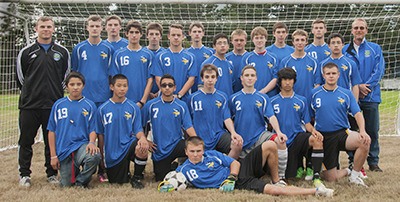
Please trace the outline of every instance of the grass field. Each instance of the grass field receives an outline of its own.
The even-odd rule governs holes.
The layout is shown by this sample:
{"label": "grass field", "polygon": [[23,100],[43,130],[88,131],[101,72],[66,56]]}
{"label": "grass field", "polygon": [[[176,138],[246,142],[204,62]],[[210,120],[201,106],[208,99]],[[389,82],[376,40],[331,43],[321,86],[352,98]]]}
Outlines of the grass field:
{"label": "grass field", "polygon": [[[111,185],[107,183],[102,184],[94,177],[88,190],[73,188],[59,188],[58,186],[47,184],[44,169],[43,144],[39,143],[34,146],[34,156],[32,166],[32,186],[29,188],[19,188],[18,183],[17,149],[13,149],[1,152],[1,157],[0,166],[2,170],[0,177],[0,201],[147,201],[202,201],[281,201],[285,202],[302,201],[374,201],[399,201],[400,173],[398,169],[400,166],[400,155],[398,155],[398,146],[400,143],[400,137],[381,137],[381,146],[380,165],[384,172],[380,173],[367,172],[369,178],[364,181],[370,188],[365,188],[349,185],[346,178],[337,182],[325,183],[327,187],[335,189],[335,194],[333,198],[329,199],[310,196],[295,196],[291,197],[283,196],[272,196],[253,193],[255,192],[237,190],[233,193],[221,193],[217,190],[206,190],[188,189],[181,192],[165,193],[158,193],[156,190],[157,185],[153,180],[152,165],[150,160],[147,167],[144,180],[146,188],[142,190],[133,190],[129,184],[119,185]],[[312,188],[311,182],[302,181],[290,181],[290,185]],[[342,151],[341,158],[343,166],[347,166],[346,159],[346,154]],[[270,181],[267,176],[266,180]]]}

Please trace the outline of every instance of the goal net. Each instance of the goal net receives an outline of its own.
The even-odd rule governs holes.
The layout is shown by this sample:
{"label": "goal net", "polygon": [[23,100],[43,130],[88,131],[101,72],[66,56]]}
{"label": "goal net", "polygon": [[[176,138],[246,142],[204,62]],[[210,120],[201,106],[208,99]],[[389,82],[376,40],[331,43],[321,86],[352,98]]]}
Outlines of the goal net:
{"label": "goal net", "polygon": [[[266,4],[259,0],[241,1],[173,0],[168,2],[153,0],[146,1],[136,0],[129,1],[119,0],[112,1],[120,3],[109,3],[109,1],[101,0],[89,1],[97,3],[75,3],[79,2],[90,2],[83,0],[21,0],[16,3],[0,3],[0,42],[1,66],[0,81],[1,102],[0,109],[0,148],[16,145],[19,136],[18,125],[18,90],[15,83],[15,62],[18,51],[24,46],[35,39],[33,25],[38,18],[43,15],[52,16],[56,24],[55,39],[71,51],[74,46],[88,37],[84,24],[86,18],[93,13],[104,17],[115,14],[123,18],[123,27],[130,19],[140,20],[145,27],[149,22],[160,22],[166,30],[171,23],[179,23],[184,25],[187,32],[189,24],[195,21],[203,23],[205,27],[205,34],[203,41],[206,46],[211,46],[213,36],[218,33],[224,33],[228,35],[236,28],[244,29],[249,34],[253,27],[260,26],[266,27],[269,33],[267,45],[273,44],[272,27],[275,22],[282,21],[288,25],[291,34],[297,27],[311,32],[311,24],[314,19],[321,18],[327,23],[328,31],[327,36],[333,32],[339,32],[344,36],[347,44],[351,39],[351,24],[354,19],[361,17],[367,20],[369,27],[368,41],[379,43],[382,47],[386,63],[386,68],[384,78],[381,83],[383,90],[382,96],[383,101],[380,107],[380,135],[400,135],[399,105],[400,67],[400,4],[395,0],[390,1],[357,0],[338,0],[336,4],[324,4],[325,1],[313,0],[291,1],[287,0],[273,1],[281,3]],[[164,30],[162,45],[167,48],[166,32]],[[248,40],[246,50],[253,50],[252,42]],[[144,36],[141,43],[148,44]],[[189,47],[189,41],[185,40],[184,45]],[[103,38],[106,39],[106,32],[103,32]],[[292,45],[288,36],[288,44]],[[311,36],[309,42],[313,41]]]}

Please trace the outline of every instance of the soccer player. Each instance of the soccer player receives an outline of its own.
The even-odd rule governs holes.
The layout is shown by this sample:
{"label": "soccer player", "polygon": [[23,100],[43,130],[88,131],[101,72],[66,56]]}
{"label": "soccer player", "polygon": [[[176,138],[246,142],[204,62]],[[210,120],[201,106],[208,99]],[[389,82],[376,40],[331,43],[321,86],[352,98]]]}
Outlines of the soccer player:
{"label": "soccer player", "polygon": [[367,22],[363,19],[359,18],[352,23],[352,31],[353,39],[352,43],[344,45],[343,53],[351,59],[358,65],[362,82],[359,86],[359,101],[360,107],[367,123],[365,130],[371,138],[371,143],[370,152],[367,159],[370,171],[382,172],[382,170],[379,166],[379,140],[378,142],[379,134],[379,105],[381,101],[381,93],[379,81],[380,81],[384,73],[385,67],[385,63],[381,47],[375,43],[367,41],[365,37],[368,32]]}
{"label": "soccer player", "polygon": [[184,139],[182,131],[182,127],[187,132],[188,136],[196,136],[196,133],[192,125],[190,114],[186,104],[182,101],[176,98],[173,93],[176,91],[176,85],[174,77],[168,74],[167,74],[160,78],[161,96],[158,97],[147,102],[142,109],[143,127],[150,121],[153,138],[153,144],[150,144],[152,152],[153,166],[156,181],[162,181],[165,176],[171,169],[171,164],[177,157],[186,157],[184,150]]}
{"label": "soccer player", "polygon": [[254,28],[251,33],[251,39],[255,47],[254,50],[245,57],[243,57],[241,64],[242,68],[247,65],[251,65],[255,67],[258,75],[258,78],[255,84],[255,89],[261,93],[266,94],[271,97],[277,94],[276,87],[277,74],[279,62],[276,55],[265,49],[265,45],[267,40],[267,30],[264,28],[259,26]]}
{"label": "soccer player", "polygon": [[[255,84],[258,78],[256,69],[252,65],[248,65],[243,68],[241,77],[243,88],[242,90],[232,95],[229,101],[229,105],[234,122],[235,129],[237,133],[241,134],[243,141],[243,148],[240,157],[242,158],[248,154],[253,149],[264,142],[270,140],[274,141],[278,145],[279,176],[281,179],[285,178],[285,173],[287,161],[287,150],[286,143],[287,139],[286,135],[281,132],[277,118],[274,114],[270,100],[267,95],[257,91],[255,88]],[[274,134],[266,130],[267,124],[265,118],[267,118],[277,134]]]}
{"label": "soccer player", "polygon": [[[311,119],[308,103],[305,97],[298,95],[294,92],[293,88],[296,81],[296,72],[291,68],[283,68],[278,73],[278,85],[281,90],[279,94],[271,98],[271,103],[273,107],[276,118],[278,119],[279,125],[283,133],[287,134],[288,140],[286,143],[288,148],[288,159],[286,173],[286,178],[294,178],[297,174],[299,159],[302,163],[303,156],[308,156],[309,150],[311,147],[311,160],[314,171],[313,176],[313,182],[316,187],[324,186],[320,179],[320,174],[323,158],[323,137],[310,123]],[[304,125],[308,133],[303,128]]]}
{"label": "soccer player", "polygon": [[38,19],[34,28],[37,34],[37,38],[35,42],[23,48],[19,53],[17,58],[16,81],[17,85],[20,90],[19,105],[19,124],[20,134],[18,142],[19,150],[18,148],[19,185],[26,187],[31,186],[31,172],[30,167],[33,154],[32,147],[36,135],[40,126],[42,126],[42,133],[45,146],[45,164],[48,183],[58,183],[57,176],[57,170],[54,170],[50,164],[50,150],[49,150],[47,125],[52,105],[58,99],[63,97],[63,83],[70,70],[70,55],[68,50],[63,46],[54,42],[52,36],[55,30],[54,22],[51,17],[43,16]]}
{"label": "soccer player", "polygon": [[[225,34],[221,33],[214,35],[213,42],[213,47],[215,50],[215,54],[214,54],[203,62],[201,65],[203,67],[207,64],[211,64],[215,65],[218,69],[218,75],[217,73],[218,78],[215,85],[215,88],[223,92],[229,96],[234,93],[233,92],[233,75],[232,77],[233,71],[233,67],[232,63],[228,61],[225,57],[225,55],[229,48],[229,43],[228,38]],[[202,80],[204,79],[200,77],[198,77],[202,79],[199,83],[203,84]]]}
{"label": "soccer player", "polygon": [[123,38],[120,36],[120,32],[122,24],[121,18],[119,16],[115,15],[110,15],[112,16],[107,17],[105,21],[107,34],[107,39],[103,41],[110,43],[113,46],[114,50],[125,48],[128,44],[129,43],[127,39]]}
{"label": "soccer player", "polygon": [[73,50],[72,57],[72,70],[82,73],[87,81],[83,91],[83,95],[94,102],[98,107],[109,98],[111,94],[108,85],[109,77],[109,69],[114,51],[113,47],[106,42],[101,40],[101,32],[103,28],[101,16],[96,15],[91,15],[86,21],[86,29],[89,34],[89,38],[86,40],[76,45]]}
{"label": "soccer player", "polygon": [[190,89],[194,83],[195,80],[198,74],[196,67],[196,61],[194,55],[184,50],[182,46],[182,42],[185,37],[183,31],[183,26],[179,24],[172,24],[169,28],[168,38],[170,42],[170,45],[168,49],[156,55],[156,57],[154,60],[154,65],[152,75],[155,76],[157,84],[160,86],[160,79],[163,75],[168,74],[172,75],[176,82],[176,87],[174,92],[174,96],[180,99],[186,100],[190,93]]}
{"label": "soccer player", "polygon": [[266,48],[268,52],[269,51],[275,54],[279,62],[285,57],[289,55],[294,52],[294,48],[291,46],[286,44],[286,40],[289,32],[286,24],[282,22],[276,22],[273,27],[273,35],[275,39],[275,43],[271,45]]}
{"label": "soccer player", "polygon": [[316,60],[318,65],[319,63],[325,59],[330,56],[330,50],[328,46],[325,42],[325,38],[324,37],[327,31],[327,28],[325,23],[323,19],[318,18],[312,22],[312,26],[313,42],[310,44],[306,46],[305,51],[306,52]]}
{"label": "soccer player", "polygon": [[47,129],[50,130],[48,134],[51,159],[51,165],[53,169],[60,170],[61,179],[60,184],[64,187],[74,186],[87,187],[96,169],[100,162],[101,156],[95,142],[97,138],[95,131],[95,114],[97,109],[94,103],[82,95],[82,91],[85,85],[85,80],[82,74],[75,72],[71,72],[66,79],[66,84],[69,95],[56,101],[53,106]]}
{"label": "soccer player", "polygon": [[233,92],[236,92],[242,89],[242,87],[240,79],[241,69],[242,69],[241,64],[242,58],[246,56],[249,52],[247,52],[245,48],[247,41],[247,32],[241,29],[237,29],[232,32],[230,37],[232,45],[233,45],[233,50],[230,52],[226,54],[226,56],[227,60],[231,62],[233,65]]}
{"label": "soccer player", "polygon": [[149,73],[153,58],[153,53],[147,49],[143,48],[140,44],[140,39],[142,36],[142,25],[137,21],[131,21],[126,25],[125,34],[129,40],[129,44],[126,48],[116,51],[113,58],[113,63],[110,70],[112,76],[118,74],[123,74],[128,78],[129,82],[129,87],[127,92],[126,97],[136,103],[139,107],[143,107],[147,101],[152,86],[153,80]]}
{"label": "soccer player", "polygon": [[[204,87],[191,95],[189,98],[189,102],[188,106],[192,116],[194,128],[198,134],[205,142],[205,149],[208,150],[214,149],[226,154],[235,159],[239,157],[243,144],[243,140],[241,136],[236,133],[231,117],[228,104],[228,99],[226,94],[215,87],[218,77],[218,70],[216,66],[212,64],[205,64],[200,72],[200,77],[204,83]],[[225,130],[224,125],[228,129],[229,133]],[[216,48],[217,52],[218,54],[218,48]]]}
{"label": "soccer player", "polygon": [[[97,122],[96,131],[99,135],[99,145],[101,153],[104,155],[105,164],[107,168],[107,174],[110,183],[118,183],[120,184],[130,182],[133,188],[141,189],[145,186],[140,182],[143,177],[143,173],[146,165],[149,147],[147,139],[142,130],[141,115],[139,107],[125,96],[129,90],[128,78],[122,74],[117,74],[111,79],[110,88],[113,92],[113,96],[99,107],[97,114]],[[131,160],[134,164],[134,173],[132,177],[130,175],[130,164]]]}
{"label": "soccer player", "polygon": [[[198,188],[218,188],[222,191],[227,192],[232,192],[235,188],[254,191],[260,193],[274,195],[314,195],[319,196],[332,197],[334,190],[323,187],[313,188],[303,188],[292,186],[285,186],[284,182],[280,181],[278,176],[277,155],[276,145],[270,141],[265,142],[257,147],[249,154],[245,158],[238,161],[215,150],[204,151],[204,141],[199,137],[190,137],[186,142],[185,152],[188,157],[184,164],[178,167],[177,171],[183,173],[191,184]],[[272,179],[272,184],[269,184],[259,178],[266,174],[266,169],[268,169]]]}
{"label": "soccer player", "polygon": [[[196,65],[197,72],[201,72],[200,71],[202,67],[202,63],[206,60],[212,55],[213,55],[213,50],[210,48],[203,45],[203,41],[202,40],[204,36],[205,32],[204,25],[199,22],[195,22],[189,25],[189,35],[191,39],[191,47],[187,48],[187,51],[193,54],[195,57],[196,62],[197,66]],[[198,90],[198,86],[201,82],[201,78],[196,78],[195,82],[192,87],[190,91],[195,92]]]}
{"label": "soccer player", "polygon": [[[349,182],[358,185],[366,186],[360,176],[360,171],[367,157],[371,140],[365,130],[365,124],[363,116],[357,103],[350,90],[341,87],[337,85],[340,74],[337,64],[332,63],[328,63],[322,68],[325,84],[312,90],[312,95],[311,106],[314,111],[315,117],[315,129],[320,132],[323,136],[324,158],[323,162],[327,170],[323,172],[323,178],[328,181],[335,181],[341,178],[349,175]],[[339,151],[355,151],[354,156],[354,166],[352,172],[348,169],[337,169],[338,161]],[[349,113],[353,115],[360,129],[360,132],[348,131],[349,125],[347,115]]]}

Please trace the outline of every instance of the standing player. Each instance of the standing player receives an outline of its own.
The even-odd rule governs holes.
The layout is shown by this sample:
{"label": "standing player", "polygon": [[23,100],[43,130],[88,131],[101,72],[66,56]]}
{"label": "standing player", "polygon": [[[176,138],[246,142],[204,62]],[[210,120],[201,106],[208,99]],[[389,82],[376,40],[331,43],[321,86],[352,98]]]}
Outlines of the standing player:
{"label": "standing player", "polygon": [[255,84],[255,88],[258,91],[271,97],[277,94],[276,87],[277,74],[279,62],[276,55],[265,49],[265,45],[267,40],[267,30],[262,27],[255,27],[251,33],[251,38],[253,43],[255,47],[254,50],[245,57],[243,57],[241,64],[242,68],[247,65],[252,65],[256,70],[258,75],[258,79]]}
{"label": "standing player", "polygon": [[[107,101],[99,107],[97,115],[97,124],[96,131],[99,135],[99,145],[101,153],[105,155],[103,159],[107,168],[107,174],[110,183],[121,183],[119,184],[130,182],[133,188],[140,189],[144,187],[141,181],[147,160],[149,146],[147,140],[147,139],[142,130],[141,115],[140,110],[135,103],[130,100],[125,96],[129,88],[127,77],[121,74],[116,74],[111,80],[110,88],[113,92],[113,96]],[[130,177],[130,161],[134,162],[134,175]]]}
{"label": "standing player", "polygon": [[367,124],[365,129],[371,138],[371,143],[370,152],[367,159],[370,171],[382,172],[382,169],[378,166],[379,160],[379,140],[378,142],[379,134],[379,105],[381,101],[381,95],[379,82],[384,74],[385,67],[385,63],[381,47],[377,44],[366,40],[365,37],[368,32],[367,22],[363,19],[356,19],[352,24],[352,28],[353,42],[346,45],[343,49],[344,54],[354,61],[355,61],[359,68],[362,82],[359,86],[360,93],[359,98],[360,107],[366,120]]}
{"label": "standing player", "polygon": [[[315,129],[319,131],[323,136],[324,156],[324,164],[327,170],[323,172],[324,179],[328,181],[335,181],[341,178],[349,175],[349,182],[358,185],[366,186],[360,176],[360,171],[367,157],[371,140],[365,130],[365,124],[363,116],[357,103],[350,90],[341,87],[337,85],[340,74],[339,70],[336,64],[332,63],[328,63],[322,68],[325,84],[312,90],[312,96],[311,105],[315,115]],[[345,169],[337,170],[338,163],[339,151],[355,151],[354,156],[354,166],[352,171]],[[347,115],[349,113],[353,115],[361,132],[351,132],[348,130],[349,126]]]}
{"label": "standing player", "polygon": [[[204,85],[204,87],[191,95],[189,98],[189,102],[188,106],[192,115],[194,128],[198,134],[205,142],[205,149],[208,150],[214,149],[226,154],[235,159],[239,157],[243,144],[243,138],[235,131],[229,110],[227,95],[223,92],[215,88],[218,76],[218,70],[216,66],[212,64],[205,64],[200,73],[200,77]],[[228,129],[229,133],[225,130],[224,125]],[[218,48],[216,48],[216,53],[218,53]]]}
{"label": "standing player", "polygon": [[115,15],[110,15],[112,16],[107,17],[105,21],[107,34],[107,39],[103,41],[110,43],[113,46],[114,50],[125,48],[128,44],[129,43],[127,39],[123,38],[120,36],[120,32],[122,24],[121,18],[119,16]]}
{"label": "standing player", "polygon": [[[212,55],[213,55],[213,50],[210,48],[203,45],[202,39],[204,36],[205,32],[204,25],[199,22],[195,22],[189,25],[189,35],[191,38],[191,47],[186,50],[191,53],[195,56],[196,64],[197,64],[196,68],[197,72],[200,72],[202,66],[201,64],[206,60]],[[191,89],[192,92],[196,92],[198,88],[199,83],[201,83],[201,79],[197,77],[194,84]]]}
{"label": "standing player", "polygon": [[73,50],[72,57],[72,70],[82,73],[86,80],[86,85],[83,91],[83,95],[94,102],[98,106],[107,100],[110,96],[108,84],[109,67],[111,63],[114,50],[112,46],[101,40],[101,32],[103,28],[101,16],[92,15],[86,20],[87,26],[86,28],[89,34],[89,38],[86,40],[76,45]]}
{"label": "standing player", "polygon": [[319,63],[325,59],[330,56],[330,50],[328,46],[325,42],[324,36],[327,32],[327,28],[325,22],[321,19],[317,18],[317,19],[313,21],[312,26],[313,42],[310,44],[306,46],[305,51],[306,52],[316,60],[318,65]]}
{"label": "standing player", "polygon": [[36,135],[40,126],[42,126],[42,132],[45,145],[45,164],[48,183],[58,183],[57,177],[57,171],[53,169],[50,163],[50,150],[49,150],[47,125],[52,105],[55,101],[63,96],[63,83],[66,76],[70,70],[70,55],[68,51],[65,47],[55,43],[52,38],[55,29],[53,19],[50,17],[42,16],[37,20],[35,28],[38,37],[35,42],[25,47],[19,52],[17,60],[16,78],[16,82],[20,90],[19,107],[19,122],[20,134],[18,142],[18,154],[19,176],[20,176],[19,185],[27,187],[31,186],[30,169],[33,154],[32,147]]}
{"label": "standing player", "polygon": [[58,100],[53,105],[48,125],[49,134],[48,132],[51,160],[51,166],[55,169],[60,170],[61,180],[61,186],[66,187],[74,185],[76,186],[87,187],[101,159],[99,149],[95,144],[97,137],[95,130],[95,114],[97,109],[94,103],[88,99],[82,96],[82,91],[85,85],[85,80],[81,73],[73,72],[66,77],[66,84],[69,95]]}
{"label": "standing player", "polygon": [[171,172],[171,164],[177,157],[185,157],[184,146],[184,139],[182,131],[182,127],[186,131],[189,136],[196,136],[196,133],[192,125],[190,114],[186,104],[182,101],[174,97],[174,93],[176,90],[176,84],[174,79],[171,75],[167,74],[160,78],[161,96],[151,100],[147,103],[145,105],[142,110],[143,123],[143,127],[150,121],[153,138],[152,154],[153,164],[153,168],[156,181],[161,181],[170,170]]}
{"label": "standing player", "polygon": [[236,92],[242,89],[242,87],[240,79],[241,69],[242,69],[241,64],[242,58],[246,56],[249,52],[247,52],[245,48],[247,41],[247,32],[241,29],[235,29],[231,34],[231,42],[233,46],[233,50],[230,52],[226,54],[226,59],[232,63],[233,65],[233,92]]}
{"label": "standing player", "polygon": [[175,97],[186,100],[190,93],[190,89],[194,83],[195,80],[198,74],[196,67],[196,61],[194,55],[184,50],[182,46],[182,42],[185,37],[183,33],[183,26],[179,24],[172,24],[169,28],[168,38],[170,42],[169,48],[165,51],[159,53],[154,60],[154,66],[152,74],[155,76],[157,84],[160,85],[160,79],[163,75],[168,74],[172,75],[176,82],[176,90],[173,92]]}
{"label": "standing player", "polygon": [[[258,78],[256,70],[252,65],[248,65],[243,68],[241,77],[243,88],[242,90],[232,95],[229,101],[229,105],[234,122],[235,130],[242,135],[243,141],[243,150],[240,156],[242,158],[249,153],[253,149],[264,142],[270,140],[274,141],[278,145],[279,176],[282,180],[285,176],[285,173],[287,161],[287,152],[286,143],[287,139],[286,135],[281,132],[278,121],[274,113],[268,96],[255,90],[255,84]],[[276,133],[275,135],[267,130],[266,131],[267,125],[265,118],[267,118],[272,126]]]}
{"label": "standing player", "polygon": [[113,59],[113,63],[110,71],[112,76],[118,74],[123,74],[128,78],[129,82],[129,86],[128,91],[126,95],[127,98],[135,102],[139,107],[143,107],[146,102],[147,102],[153,80],[149,73],[153,58],[153,53],[148,50],[143,48],[140,44],[140,39],[142,35],[142,25],[137,21],[132,21],[127,24],[126,29],[126,35],[129,40],[129,45],[125,48],[117,51],[114,55]]}
{"label": "standing player", "polygon": [[[204,151],[204,143],[200,137],[190,137],[186,142],[185,151],[189,159],[176,170],[184,174],[191,184],[198,188],[218,188],[224,192],[232,192],[235,188],[254,191],[260,193],[274,195],[314,195],[319,196],[332,197],[334,190],[323,187],[314,188],[303,188],[292,186],[284,186],[280,183],[278,175],[277,154],[276,145],[269,141],[265,142],[257,147],[248,155],[245,158],[238,161],[230,157],[213,150],[208,151]],[[272,180],[272,184],[268,184],[259,178],[266,174],[265,169],[269,170]]]}
{"label": "standing player", "polygon": [[[288,140],[286,143],[288,148],[288,160],[286,174],[286,178],[294,178],[297,174],[299,160],[302,164],[303,156],[308,156],[309,148],[312,148],[311,155],[311,160],[314,171],[312,179],[316,187],[323,186],[323,185],[320,179],[320,174],[323,158],[323,136],[310,124],[311,118],[309,112],[309,108],[308,103],[305,97],[298,95],[293,90],[294,85],[296,82],[296,72],[291,68],[283,68],[278,73],[278,85],[281,90],[279,94],[271,98],[271,103],[283,133],[287,134]],[[304,125],[308,133],[304,129]]]}
{"label": "standing player", "polygon": [[[215,65],[218,69],[218,78],[214,87],[223,92],[229,96],[233,93],[233,88],[232,90],[233,82],[233,67],[232,63],[228,61],[225,57],[226,52],[228,51],[229,47],[228,37],[224,34],[223,33],[219,33],[214,36],[213,41],[213,48],[214,48],[216,52],[209,58],[204,61],[201,65],[202,68],[204,65],[211,64]],[[199,83],[204,84],[201,80]],[[204,79],[200,77],[199,77],[202,80]]]}
{"label": "standing player", "polygon": [[278,22],[274,24],[273,29],[273,35],[275,39],[275,43],[271,45],[266,48],[268,52],[269,51],[275,54],[277,58],[279,63],[280,63],[283,58],[288,56],[289,55],[294,52],[294,48],[291,46],[286,44],[286,40],[289,32],[286,24],[282,22]]}

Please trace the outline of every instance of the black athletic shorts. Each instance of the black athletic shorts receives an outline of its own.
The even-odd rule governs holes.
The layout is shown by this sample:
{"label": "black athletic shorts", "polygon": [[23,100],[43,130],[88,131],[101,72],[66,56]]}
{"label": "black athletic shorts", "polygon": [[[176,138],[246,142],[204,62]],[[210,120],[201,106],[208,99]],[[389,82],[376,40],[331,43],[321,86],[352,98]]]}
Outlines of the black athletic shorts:
{"label": "black athletic shorts", "polygon": [[309,138],[311,135],[310,133],[302,132],[303,133],[298,133],[288,149],[288,158],[286,171],[285,176],[287,179],[296,177],[299,161],[304,156],[307,156],[307,154],[309,150]]}
{"label": "black athletic shorts", "polygon": [[171,171],[171,163],[177,158],[182,157],[186,157],[185,150],[185,140],[181,139],[179,142],[175,147],[171,154],[167,157],[159,161],[154,161],[153,159],[153,168],[155,176],[156,181],[162,181],[167,173]]}
{"label": "black athletic shorts", "polygon": [[135,160],[135,151],[137,144],[138,140],[136,139],[131,145],[125,157],[116,165],[112,167],[108,167],[106,170],[109,181],[109,183],[120,183],[120,184],[124,183],[128,183],[130,178],[129,174],[130,172],[130,162]]}
{"label": "black athletic shorts", "polygon": [[323,142],[324,154],[324,158],[323,162],[327,170],[329,170],[337,167],[339,163],[338,160],[340,150],[341,151],[347,151],[345,147],[347,138],[348,136],[347,129],[341,129],[341,130],[330,132],[321,132],[324,138]]}
{"label": "black athletic shorts", "polygon": [[225,134],[222,134],[216,146],[215,145],[215,150],[219,151],[220,152],[228,155],[231,149],[231,143],[232,139],[231,138],[231,134],[227,132],[223,133]]}

